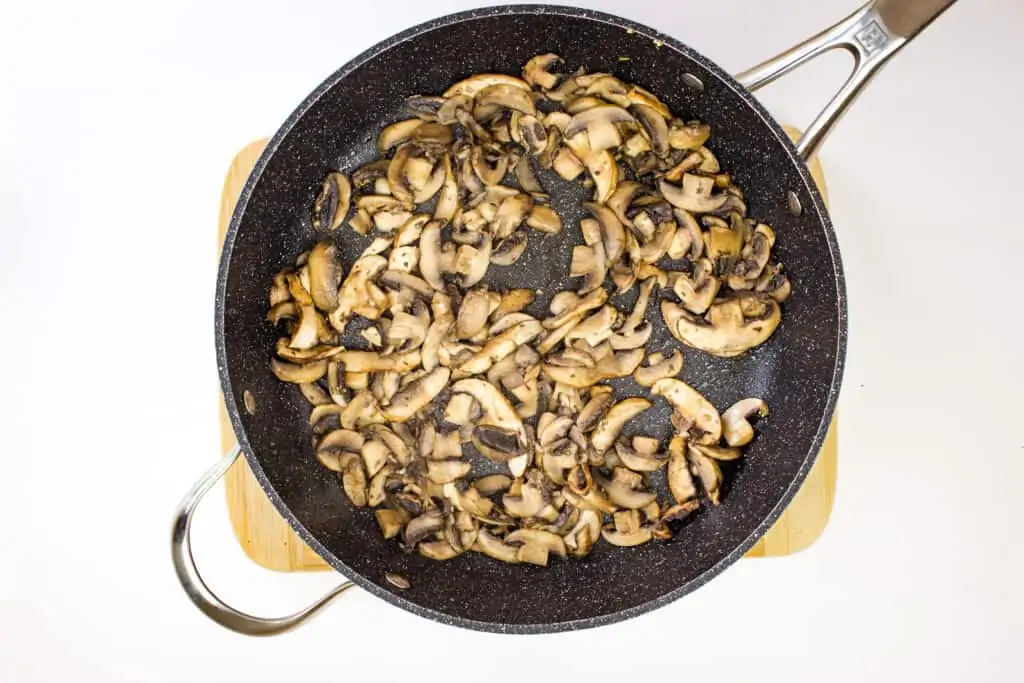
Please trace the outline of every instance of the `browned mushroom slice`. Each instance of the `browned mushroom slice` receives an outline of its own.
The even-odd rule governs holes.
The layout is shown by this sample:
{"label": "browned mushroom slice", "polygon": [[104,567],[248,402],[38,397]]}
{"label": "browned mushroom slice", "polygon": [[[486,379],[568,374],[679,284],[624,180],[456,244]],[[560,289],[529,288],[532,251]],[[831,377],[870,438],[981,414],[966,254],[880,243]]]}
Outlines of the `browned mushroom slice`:
{"label": "browned mushroom slice", "polygon": [[588,433],[596,427],[614,403],[614,394],[610,387],[600,385],[592,388],[590,394],[590,398],[576,417],[575,426],[584,434]]}
{"label": "browned mushroom slice", "polygon": [[591,443],[594,449],[602,453],[610,448],[627,422],[639,414],[647,410],[651,405],[650,401],[642,398],[628,398],[611,407],[597,425],[591,437]]}
{"label": "browned mushroom slice", "polygon": [[692,474],[699,479],[706,494],[716,507],[720,502],[720,488],[722,481],[722,474],[717,461],[705,455],[702,451],[691,445],[687,450],[687,456]]}
{"label": "browned mushroom slice", "polygon": [[515,111],[528,115],[536,115],[536,108],[528,88],[524,89],[520,84],[495,83],[480,90],[475,96],[474,116],[478,119],[487,118],[489,113],[504,109]]}
{"label": "browned mushroom slice", "polygon": [[432,509],[413,519],[406,525],[402,533],[404,545],[409,548],[413,547],[418,543],[435,533],[442,530],[444,523],[442,512],[437,509]]}
{"label": "browned mushroom slice", "polygon": [[606,525],[602,530],[602,537],[609,543],[616,546],[625,547],[632,547],[644,544],[652,540],[653,536],[651,529],[644,527],[630,533],[626,533],[619,531],[612,525]]}
{"label": "browned mushroom slice", "polygon": [[518,434],[514,431],[490,425],[480,425],[475,427],[473,434],[473,446],[489,459],[499,462],[507,462],[523,453],[523,446]]}
{"label": "browned mushroom slice", "polygon": [[674,273],[673,278],[673,290],[680,300],[685,308],[692,313],[701,314],[708,310],[719,291],[720,283],[713,273],[714,269],[713,262],[707,258],[696,260],[693,267],[692,275],[688,276],[684,273]]}
{"label": "browned mushroom slice", "polygon": [[553,157],[552,166],[553,170],[561,177],[565,180],[570,181],[575,180],[585,169],[584,165],[574,153],[568,147],[561,147]]}
{"label": "browned mushroom slice", "polygon": [[298,386],[305,399],[313,406],[329,404],[332,402],[331,396],[326,393],[317,383],[299,383]]}
{"label": "browned mushroom slice", "polygon": [[493,535],[485,529],[481,529],[472,550],[480,552],[492,558],[505,562],[514,564],[519,562],[518,555],[518,548],[514,546],[506,544],[499,538]]}
{"label": "browned mushroom slice", "polygon": [[518,496],[507,493],[502,496],[502,503],[507,513],[518,518],[527,518],[536,516],[547,502],[544,492],[541,488],[527,481],[522,486]]}
{"label": "browned mushroom slice", "polygon": [[408,372],[420,365],[420,352],[416,350],[401,353],[380,354],[375,352],[365,351],[345,351],[337,355],[335,359],[344,364],[346,372],[357,373],[384,371]]}
{"label": "browned mushroom slice", "polygon": [[367,503],[367,480],[360,456],[356,453],[346,453],[341,456],[340,462],[342,486],[346,495],[354,507],[365,507]]}
{"label": "browned mushroom slice", "polygon": [[382,154],[394,147],[409,140],[416,129],[425,122],[421,119],[417,118],[413,118],[394,123],[384,128],[378,139],[378,149]]}
{"label": "browned mushroom slice", "polygon": [[789,296],[791,292],[791,285],[787,276],[782,271],[781,265],[768,265],[756,282],[754,287],[755,291],[769,296],[778,302],[784,302]]}
{"label": "browned mushroom slice", "polygon": [[732,268],[728,281],[730,287],[736,290],[753,288],[767,265],[770,258],[770,253],[775,240],[774,232],[766,225],[758,224],[743,249],[739,258]]}
{"label": "browned mushroom slice", "polygon": [[547,53],[534,56],[525,65],[523,71],[523,79],[532,86],[545,90],[551,90],[557,86],[560,79],[558,75],[551,73],[552,67],[563,62],[562,58],[556,54]]}
{"label": "browned mushroom slice", "polygon": [[467,288],[477,284],[486,274],[489,265],[492,246],[492,240],[490,234],[483,234],[477,247],[466,244],[459,247],[455,267],[455,271],[461,275],[461,285]]}
{"label": "browned mushroom slice", "polygon": [[456,376],[463,377],[485,373],[496,362],[513,353],[518,347],[531,341],[541,333],[543,328],[540,322],[531,319],[518,324],[490,339],[480,351],[458,365]]}
{"label": "browned mushroom slice", "polygon": [[605,248],[605,253],[609,262],[613,263],[618,260],[625,250],[626,244],[626,233],[623,225],[611,210],[607,206],[591,202],[587,202],[582,205],[600,223],[602,241]]}
{"label": "browned mushroom slice", "polygon": [[655,109],[645,104],[635,104],[631,109],[640,128],[641,133],[647,141],[652,151],[659,157],[666,157],[670,150],[670,133],[668,125],[664,117]]}
{"label": "browned mushroom slice", "polygon": [[681,307],[669,301],[662,301],[661,310],[663,318],[670,332],[681,342],[716,356],[728,357],[738,355],[766,341],[776,329],[781,319],[781,312],[777,302],[772,299],[753,296],[739,296],[713,304],[705,318],[694,316]]}
{"label": "browned mushroom slice", "polygon": [[654,472],[659,470],[667,464],[668,460],[668,456],[663,454],[641,454],[635,447],[624,440],[620,438],[615,445],[615,452],[618,459],[625,467],[637,472]]}
{"label": "browned mushroom slice", "polygon": [[573,248],[570,269],[570,277],[583,277],[579,292],[583,294],[598,289],[603,283],[607,274],[608,264],[603,243],[598,243],[591,246],[578,245]]}
{"label": "browned mushroom slice", "polygon": [[505,491],[511,486],[512,480],[507,475],[499,474],[482,476],[475,480],[472,485],[482,496],[490,496]]}
{"label": "browned mushroom slice", "polygon": [[491,253],[490,263],[501,266],[508,266],[514,264],[524,253],[528,243],[527,233],[523,230],[519,230],[499,242]]}
{"label": "browned mushroom slice", "polygon": [[348,179],[341,173],[333,172],[328,174],[323,182],[320,192],[314,202],[312,214],[312,226],[314,230],[336,230],[344,221],[350,209],[351,195],[351,186]]}
{"label": "browned mushroom slice", "polygon": [[703,253],[704,243],[701,229],[695,218],[688,211],[677,208],[674,212],[678,225],[673,241],[668,250],[668,257],[674,259],[681,259],[686,256],[692,261],[699,259]]}
{"label": "browned mushroom slice", "polygon": [[461,303],[456,321],[456,334],[459,339],[468,339],[474,336],[483,329],[486,324],[490,309],[488,293],[486,289],[475,289],[467,292]]}
{"label": "browned mushroom slice", "polygon": [[683,175],[681,187],[664,180],[659,181],[659,189],[665,199],[675,207],[695,213],[706,213],[714,211],[722,207],[729,196],[725,194],[713,195],[714,179],[688,173]]}
{"label": "browned mushroom slice", "polygon": [[503,293],[499,305],[490,316],[496,322],[500,320],[505,316],[509,314],[516,313],[527,307],[535,299],[535,292],[531,289],[514,289]]}
{"label": "browned mushroom slice", "polygon": [[669,144],[673,149],[682,150],[687,150],[700,148],[710,138],[710,127],[705,124],[695,123],[683,124],[680,122],[674,122],[668,133],[668,140]]}
{"label": "browned mushroom slice", "polygon": [[685,454],[687,446],[685,437],[677,434],[670,443],[669,450],[669,459],[667,471],[667,478],[670,491],[678,504],[685,504],[694,499],[697,495],[696,487],[689,470]]}
{"label": "browned mushroom slice", "polygon": [[756,398],[746,398],[736,403],[722,413],[723,436],[728,444],[734,447],[743,446],[751,442],[754,436],[754,431],[749,420],[754,417],[766,417],[769,412],[768,405],[763,400]]}
{"label": "browned mushroom slice", "polygon": [[341,416],[341,425],[346,429],[361,429],[372,424],[384,423],[385,419],[380,412],[378,403],[371,391],[363,390],[358,392],[346,406]]}
{"label": "browned mushroom slice", "polygon": [[553,553],[562,558],[567,556],[565,543],[561,537],[551,532],[538,529],[528,529],[524,528],[511,532],[505,539],[507,543],[516,544],[523,544],[523,546],[531,546],[543,549],[546,562],[547,553]]}
{"label": "browned mushroom slice", "polygon": [[714,406],[702,395],[683,381],[673,378],[665,378],[657,381],[651,388],[651,394],[664,397],[673,406],[677,421],[684,424],[696,443],[714,445],[720,440],[722,431],[721,418]]}
{"label": "browned mushroom slice", "polygon": [[432,560],[442,561],[451,559],[458,556],[459,552],[447,541],[422,541],[417,547],[418,552],[425,557]]}
{"label": "browned mushroom slice", "polygon": [[468,462],[456,459],[448,459],[446,460],[429,460],[427,463],[427,470],[429,479],[436,484],[447,484],[468,475],[472,465]]}
{"label": "browned mushroom slice", "polygon": [[705,445],[695,443],[691,443],[689,447],[698,451],[707,457],[720,462],[726,462],[738,460],[742,455],[742,451],[737,447]]}
{"label": "browned mushroom slice", "polygon": [[452,392],[470,394],[479,404],[483,414],[481,419],[484,425],[494,426],[516,434],[521,444],[528,443],[528,438],[522,422],[515,410],[499,389],[489,382],[473,378],[458,380],[451,387]]}
{"label": "browned mushroom slice", "polygon": [[611,480],[595,473],[594,478],[595,483],[600,486],[609,501],[620,508],[631,509],[641,509],[657,499],[657,492],[634,489],[623,481]]}
{"label": "browned mushroom slice", "polygon": [[450,369],[442,367],[438,367],[410,385],[394,397],[389,406],[383,409],[382,413],[386,419],[392,422],[403,422],[409,419],[432,402],[435,397],[446,387],[450,376]]}
{"label": "browned mushroom slice", "polygon": [[387,260],[379,255],[370,255],[361,258],[355,263],[339,290],[338,305],[329,315],[329,320],[332,326],[340,332],[344,332],[348,319],[357,308],[366,303],[368,296],[368,286],[376,276],[387,267]]}
{"label": "browned mushroom slice", "polygon": [[323,377],[327,369],[327,360],[322,360],[313,362],[303,365],[297,365],[280,361],[276,359],[271,359],[270,364],[274,374],[279,380],[292,383],[307,383],[314,382]]}
{"label": "browned mushroom slice", "polygon": [[558,366],[548,362],[543,365],[542,372],[550,379],[573,388],[586,388],[605,380],[629,375],[639,366],[644,354],[642,349],[617,352],[601,359],[594,368]]}
{"label": "browned mushroom slice", "polygon": [[367,429],[367,435],[382,442],[387,446],[391,453],[401,466],[406,466],[411,462],[412,454],[408,444],[389,427],[381,424],[370,425]]}
{"label": "browned mushroom slice", "polygon": [[381,530],[382,536],[386,539],[390,539],[398,536],[401,532],[405,523],[405,519],[403,515],[395,510],[387,509],[378,509],[374,511],[376,519]]}
{"label": "browned mushroom slice", "polygon": [[683,365],[683,356],[678,350],[674,350],[671,356],[663,359],[646,367],[638,367],[633,374],[634,379],[642,386],[649,387],[653,386],[658,380],[677,376],[681,372]]}
{"label": "browned mushroom slice", "polygon": [[621,138],[616,125],[636,122],[631,114],[620,106],[602,104],[587,109],[573,116],[564,133],[566,138],[571,138],[582,132],[586,132],[590,149],[595,152],[618,146],[621,142]]}

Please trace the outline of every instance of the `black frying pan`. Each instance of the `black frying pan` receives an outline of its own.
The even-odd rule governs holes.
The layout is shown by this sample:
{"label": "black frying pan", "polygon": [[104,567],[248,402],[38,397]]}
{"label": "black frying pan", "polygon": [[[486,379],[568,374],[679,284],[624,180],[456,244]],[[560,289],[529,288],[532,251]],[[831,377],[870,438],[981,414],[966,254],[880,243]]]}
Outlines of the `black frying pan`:
{"label": "black frying pan", "polygon": [[[783,511],[815,461],[831,418],[842,375],[846,338],[846,306],[843,275],[833,227],[805,164],[852,96],[887,58],[951,4],[952,0],[879,0],[794,49],[734,79],[712,62],[664,34],[613,16],[577,9],[536,5],[493,8],[448,16],[419,26],[382,42],[337,71],[302,103],[267,145],[240,197],[223,247],[216,301],[217,356],[223,390],[240,449],[274,505],[319,555],[362,587],[405,609],[448,623],[481,630],[528,633],[557,631],[610,623],[648,611],[696,589],[743,555]],[[410,93],[438,94],[459,79],[478,72],[517,73],[530,56],[555,51],[571,66],[608,72],[653,91],[684,119],[699,119],[713,126],[712,150],[745,193],[750,214],[773,226],[779,236],[775,252],[792,279],[793,295],[784,306],[783,323],[768,343],[741,357],[723,360],[686,348],[683,378],[721,407],[749,395],[764,397],[773,411],[745,456],[728,475],[723,505],[701,510],[672,540],[625,550],[600,544],[585,561],[554,562],[549,568],[502,564],[473,552],[443,563],[402,552],[396,543],[383,540],[371,513],[350,507],[334,474],[319,466],[310,448],[309,407],[294,386],[279,383],[267,367],[277,334],[266,321],[266,294],[273,275],[315,242],[308,209],[326,171],[354,168],[376,156],[375,138],[383,126],[405,116],[403,101]],[[804,61],[838,46],[857,57],[853,75],[796,147],[750,92]],[[238,457],[238,448],[199,482],[180,507],[173,532],[174,562],[187,593],[205,613],[229,628],[249,634],[272,634],[291,628],[352,584],[344,584],[309,609],[284,619],[263,620],[232,610],[208,590],[196,571],[187,539],[191,513],[201,496]],[[486,282],[496,287],[534,287],[549,293],[573,287],[566,276],[571,244],[580,243],[578,224],[582,195],[559,184],[552,202],[569,227],[562,236],[531,240],[527,253],[511,268],[491,268]],[[668,440],[671,430],[667,405],[662,402],[630,427]],[[366,244],[349,230],[335,236],[347,269]],[[658,329],[648,349],[676,348],[657,314],[647,317]],[[390,572],[408,579],[409,588],[399,588],[386,578]],[[244,391],[256,399],[254,415],[242,407]],[[639,390],[625,379],[617,388],[620,395]]]}

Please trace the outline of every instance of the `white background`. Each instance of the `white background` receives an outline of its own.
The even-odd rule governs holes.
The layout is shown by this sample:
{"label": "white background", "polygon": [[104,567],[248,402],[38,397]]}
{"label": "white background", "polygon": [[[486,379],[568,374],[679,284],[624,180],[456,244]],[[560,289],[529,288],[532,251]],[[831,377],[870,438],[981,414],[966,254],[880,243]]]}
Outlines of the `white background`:
{"label": "white background", "polygon": [[[1024,245],[1022,218],[1024,4],[1003,0],[963,0],[899,56],[870,87],[826,144],[823,157],[849,283],[851,339],[841,410],[839,486],[831,527],[811,550],[784,560],[744,560],[689,598],[627,623],[573,634],[509,638],[441,627],[355,590],[308,627],[274,640],[251,640],[214,627],[187,601],[173,576],[168,551],[170,513],[184,491],[218,456],[213,320],[214,238],[222,175],[237,148],[274,130],[300,100],[336,67],[380,39],[420,21],[471,5],[459,1],[322,2],[90,2],[22,1],[0,14],[3,102],[0,123],[0,672],[0,681],[358,681],[596,680],[664,674],[680,680],[891,681],[985,681],[1020,676],[1019,643],[1024,633],[1024,560],[1020,524],[1024,470],[1021,331]],[[738,72],[854,10],[857,0],[629,0],[586,3],[660,28]],[[251,565],[231,535],[220,487],[203,505],[195,525],[196,554],[209,581],[225,598],[257,614],[273,615],[297,608],[337,581],[334,575],[276,575]],[[805,123],[839,83],[847,58],[834,55],[763,93],[781,119]]]}

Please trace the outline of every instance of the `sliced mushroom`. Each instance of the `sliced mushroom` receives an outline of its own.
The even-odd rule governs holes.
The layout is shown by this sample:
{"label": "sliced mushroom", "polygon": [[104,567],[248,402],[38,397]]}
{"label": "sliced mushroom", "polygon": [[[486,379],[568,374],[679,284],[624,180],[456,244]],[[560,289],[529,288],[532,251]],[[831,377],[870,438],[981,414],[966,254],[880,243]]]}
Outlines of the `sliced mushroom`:
{"label": "sliced mushroom", "polygon": [[497,387],[490,383],[479,379],[470,378],[457,381],[451,387],[452,392],[470,394],[479,404],[483,414],[481,419],[484,424],[500,428],[515,433],[519,438],[521,444],[528,443],[528,438],[522,422],[515,410]]}
{"label": "sliced mushroom", "polygon": [[275,358],[270,361],[271,370],[280,381],[301,384],[314,382],[323,377],[327,369],[327,360],[322,360],[300,365],[283,362]]}
{"label": "sliced mushroom", "polygon": [[630,398],[619,402],[611,407],[597,425],[591,437],[591,444],[595,450],[602,453],[610,448],[627,422],[652,406],[651,402],[642,398]]}
{"label": "sliced mushroom", "polygon": [[375,515],[383,537],[386,539],[390,539],[399,535],[404,527],[405,519],[403,515],[395,510],[387,509],[376,509]]}
{"label": "sliced mushroom", "polygon": [[609,543],[616,546],[625,547],[631,547],[641,545],[652,540],[653,536],[651,529],[644,527],[630,533],[619,532],[614,526],[609,525],[602,528],[602,537]]}
{"label": "sliced mushroom", "polygon": [[573,117],[564,132],[565,138],[572,138],[578,134],[586,132],[590,150],[596,152],[618,146],[621,142],[621,137],[617,128],[617,124],[634,123],[635,121],[632,115],[620,106],[604,104],[586,109]]}
{"label": "sliced mushroom", "polygon": [[427,470],[429,479],[436,484],[446,484],[466,476],[470,471],[471,467],[471,463],[457,459],[448,459],[444,460],[429,460],[427,463]]}
{"label": "sliced mushroom", "polygon": [[499,538],[493,535],[485,529],[481,529],[472,550],[480,552],[492,558],[505,562],[514,564],[519,562],[518,555],[518,548],[514,546],[506,544]]}
{"label": "sliced mushroom", "polygon": [[597,220],[601,227],[601,235],[608,261],[612,263],[618,260],[625,250],[626,244],[626,233],[622,224],[611,210],[607,206],[591,202],[587,202],[582,205]]}
{"label": "sliced mushroom", "polygon": [[668,251],[669,258],[680,259],[687,257],[692,261],[699,259],[703,253],[704,243],[701,229],[695,218],[686,210],[677,208],[674,212],[678,223],[678,227]]}
{"label": "sliced mushroom", "polygon": [[658,381],[662,379],[675,377],[682,371],[683,363],[683,356],[677,348],[669,357],[645,367],[639,367],[634,371],[633,376],[637,383],[645,387],[651,387]]}
{"label": "sliced mushroom", "polygon": [[366,470],[367,474],[371,478],[378,474],[387,463],[391,454],[390,450],[383,442],[376,440],[370,440],[364,442],[360,450]]}
{"label": "sliced mushroom", "polygon": [[670,150],[670,131],[664,116],[652,107],[645,104],[635,104],[632,108],[636,121],[639,125],[641,133],[647,141],[652,151],[659,157],[665,158]]}
{"label": "sliced mushroom", "polygon": [[742,455],[742,451],[737,447],[716,446],[691,443],[690,448],[698,451],[707,457],[720,462],[734,461],[739,459]]}
{"label": "sliced mushroom", "polygon": [[416,129],[425,122],[419,118],[412,118],[394,123],[384,128],[378,139],[378,149],[382,154],[394,147],[409,140]]}
{"label": "sliced mushroom", "polygon": [[367,478],[359,454],[355,453],[344,453],[339,461],[343,490],[354,507],[365,507],[367,503]]}
{"label": "sliced mushroom", "polygon": [[459,339],[468,339],[474,336],[484,328],[490,311],[490,304],[487,289],[475,289],[468,292],[461,303],[456,321],[456,334]]}
{"label": "sliced mushroom", "polygon": [[419,543],[417,549],[420,554],[427,558],[432,560],[443,561],[457,557],[460,553],[447,541],[424,541]]}
{"label": "sliced mushroom", "polygon": [[332,326],[340,332],[344,332],[347,321],[354,311],[367,303],[368,295],[368,286],[387,266],[387,260],[379,255],[370,255],[361,258],[355,263],[339,290],[338,305],[329,315],[329,320]]}
{"label": "sliced mushroom", "polygon": [[528,243],[528,237],[526,231],[520,230],[502,240],[496,245],[491,254],[490,263],[501,266],[509,266],[515,263],[524,253]]}
{"label": "sliced mushroom", "polygon": [[714,505],[720,505],[720,488],[722,481],[722,474],[716,460],[709,457],[696,447],[690,446],[687,451],[687,456],[690,463],[691,472],[699,479],[705,492]]}
{"label": "sliced mushroom", "polygon": [[531,341],[541,333],[543,328],[540,322],[531,319],[518,324],[490,339],[480,351],[458,365],[456,376],[463,377],[485,373],[496,362],[515,352],[518,347]]}
{"label": "sliced mushroom", "polygon": [[551,380],[576,388],[586,388],[605,380],[629,375],[637,368],[642,360],[644,353],[642,349],[617,352],[601,359],[594,368],[570,367],[559,366],[548,363],[543,364],[542,372]]}
{"label": "sliced mushroom", "polygon": [[687,446],[685,437],[677,434],[670,443],[669,450],[669,459],[667,471],[667,478],[670,492],[678,504],[686,504],[697,496],[696,486],[690,473],[685,455]]}
{"label": "sliced mushroom", "polygon": [[743,446],[751,442],[754,436],[754,431],[749,420],[754,417],[766,417],[769,413],[768,405],[763,400],[756,398],[746,398],[736,403],[722,413],[723,436],[728,444],[734,447]]}
{"label": "sliced mushroom", "polygon": [[407,372],[414,369],[420,365],[420,353],[417,349],[402,353],[381,354],[369,351],[344,351],[336,356],[337,360],[344,364],[347,373],[360,373],[384,371]]}
{"label": "sliced mushroom", "polygon": [[722,431],[721,417],[713,405],[702,395],[683,381],[673,378],[665,378],[657,381],[651,388],[651,394],[664,397],[673,407],[678,421],[685,425],[694,441],[698,443],[714,445],[720,440]]}
{"label": "sliced mushroom", "polygon": [[564,559],[567,555],[565,543],[561,537],[553,533],[538,529],[519,529],[510,533],[506,538],[506,542],[514,544],[520,544],[543,547],[546,551],[555,554]]}
{"label": "sliced mushroom", "polygon": [[687,150],[700,148],[707,141],[710,136],[710,125],[697,123],[683,124],[679,122],[674,122],[668,134],[668,140],[671,147],[678,150]]}
{"label": "sliced mushroom", "polygon": [[386,419],[392,422],[403,422],[409,419],[432,402],[442,390],[446,387],[451,374],[448,368],[438,367],[410,385],[406,389],[395,395],[389,406],[383,409],[382,413]]}
{"label": "sliced mushroom", "polygon": [[351,195],[351,186],[349,181],[343,173],[333,172],[327,175],[315,200],[312,213],[312,226],[314,230],[336,230],[344,221],[350,209]]}
{"label": "sliced mushroom", "polygon": [[545,90],[550,90],[556,87],[560,80],[558,75],[551,73],[551,68],[563,62],[562,58],[556,54],[549,53],[538,55],[530,59],[526,64],[523,70],[523,77],[529,85]]}
{"label": "sliced mushroom", "polygon": [[632,445],[623,439],[619,439],[615,444],[615,453],[619,461],[626,467],[636,472],[654,472],[659,470],[667,464],[668,460],[667,455],[655,454],[642,454]]}
{"label": "sliced mushroom", "polygon": [[714,180],[708,177],[688,173],[683,175],[680,188],[665,180],[659,181],[659,189],[665,199],[675,207],[694,213],[706,213],[714,211],[722,207],[729,196],[724,194],[712,195]]}
{"label": "sliced mushroom", "polygon": [[432,509],[413,519],[406,525],[402,533],[404,543],[406,547],[411,548],[434,533],[442,530],[444,523],[444,519],[441,511],[437,509]]}
{"label": "sliced mushroom", "polygon": [[420,260],[419,265],[421,276],[436,290],[444,290],[444,283],[441,277],[441,222],[437,220],[432,220],[423,227],[419,241],[420,253]]}
{"label": "sliced mushroom", "polygon": [[483,233],[478,247],[463,245],[459,247],[455,271],[462,275],[462,286],[467,288],[475,285],[483,278],[487,271],[490,261],[492,241],[490,235]]}
{"label": "sliced mushroom", "polygon": [[610,502],[616,506],[627,509],[639,509],[645,507],[657,499],[657,492],[638,490],[631,487],[622,481],[610,480],[598,474],[594,474],[594,480],[602,489]]}
{"label": "sliced mushroom", "polygon": [[669,301],[661,301],[661,312],[666,325],[675,338],[688,345],[717,356],[729,357],[738,355],[765,342],[777,328],[781,318],[781,312],[777,302],[771,298],[755,296],[739,296],[713,304],[705,318],[696,317],[681,307]]}

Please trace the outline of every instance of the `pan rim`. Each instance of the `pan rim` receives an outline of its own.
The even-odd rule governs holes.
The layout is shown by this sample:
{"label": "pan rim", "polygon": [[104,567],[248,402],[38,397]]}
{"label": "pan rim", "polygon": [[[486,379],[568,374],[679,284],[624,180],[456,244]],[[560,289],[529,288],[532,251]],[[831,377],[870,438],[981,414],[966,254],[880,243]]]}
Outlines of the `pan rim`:
{"label": "pan rim", "polygon": [[[785,131],[752,94],[714,62],[678,40],[642,24],[609,13],[573,7],[538,4],[519,4],[487,7],[454,13],[423,22],[377,43],[334,71],[296,107],[267,143],[238,197],[222,248],[217,279],[215,305],[215,337],[218,372],[230,423],[250,468],[269,499],[303,541],[338,572],[373,595],[407,611],[446,624],[483,632],[521,634],[536,634],[562,632],[607,625],[634,618],[675,601],[706,584],[739,559],[771,528],[792,500],[816,462],[831,423],[842,382],[847,350],[848,330],[846,284],[836,233],[822,198],[808,168]],[[717,77],[757,114],[794,162],[804,189],[812,201],[803,210],[813,210],[824,231],[833,268],[837,299],[837,354],[824,412],[805,458],[776,505],[741,543],[702,573],[662,595],[635,606],[607,614],[563,621],[521,624],[477,620],[422,606],[386,589],[344,564],[312,535],[279,496],[250,445],[229,377],[224,323],[226,290],[235,240],[251,195],[269,162],[292,129],[327,92],[371,59],[403,42],[445,26],[490,17],[526,14],[540,14],[586,19],[633,31],[680,53]]]}

